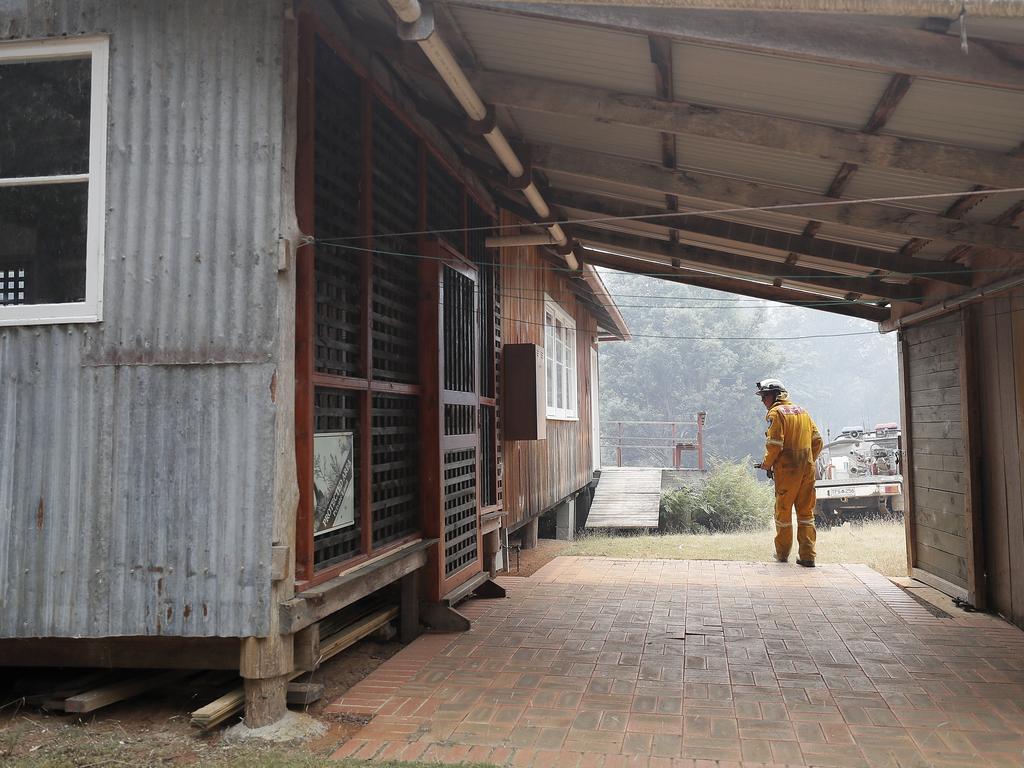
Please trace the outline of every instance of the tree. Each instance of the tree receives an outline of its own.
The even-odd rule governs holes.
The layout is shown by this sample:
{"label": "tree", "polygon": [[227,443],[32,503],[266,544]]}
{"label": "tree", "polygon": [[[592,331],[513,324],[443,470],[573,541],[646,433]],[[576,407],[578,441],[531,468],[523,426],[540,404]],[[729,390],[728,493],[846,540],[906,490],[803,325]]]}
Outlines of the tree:
{"label": "tree", "polygon": [[[753,390],[757,380],[774,375],[789,384],[794,400],[809,409],[824,434],[854,423],[869,428],[880,422],[898,421],[898,387],[894,338],[880,335],[872,323],[805,308],[770,303],[636,275],[605,271],[602,275],[635,337],[628,343],[604,343],[601,353],[601,414],[603,434],[612,435],[614,421],[692,421],[699,410],[708,412],[705,443],[708,454],[736,460],[748,455],[759,457],[763,451],[764,409]],[[656,457],[624,450],[624,464],[652,463]],[[605,440],[605,461],[609,460],[613,441]],[[823,338],[792,340],[787,337],[819,335]]]}

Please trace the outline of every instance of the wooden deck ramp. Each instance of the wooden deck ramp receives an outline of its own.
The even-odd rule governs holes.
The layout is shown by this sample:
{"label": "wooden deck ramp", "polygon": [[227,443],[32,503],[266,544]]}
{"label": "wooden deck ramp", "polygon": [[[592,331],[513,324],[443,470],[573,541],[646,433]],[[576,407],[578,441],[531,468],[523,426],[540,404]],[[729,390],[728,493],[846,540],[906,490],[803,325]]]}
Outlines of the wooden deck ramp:
{"label": "wooden deck ramp", "polygon": [[659,525],[659,511],[661,495],[662,472],[661,468],[633,467],[603,468],[586,523],[586,529],[656,529]]}

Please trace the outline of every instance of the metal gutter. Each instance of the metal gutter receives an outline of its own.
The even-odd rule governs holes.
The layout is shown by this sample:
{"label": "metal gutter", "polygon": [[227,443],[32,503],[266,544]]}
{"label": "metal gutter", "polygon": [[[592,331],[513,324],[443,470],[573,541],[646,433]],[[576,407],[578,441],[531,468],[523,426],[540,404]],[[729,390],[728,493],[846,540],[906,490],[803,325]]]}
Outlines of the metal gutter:
{"label": "metal gutter", "polygon": [[[419,0],[387,0],[399,18],[399,36],[403,41],[416,42],[509,174],[540,219],[550,219],[551,211],[527,170],[519,159],[496,122],[493,109],[484,104],[436,28],[432,8],[420,4]],[[579,269],[579,263],[573,252],[573,244],[558,223],[550,222],[545,225],[560,254],[572,270]]]}
{"label": "metal gutter", "polygon": [[594,294],[608,312],[616,327],[621,341],[628,341],[632,338],[627,325],[596,269],[591,264],[583,264],[582,277]]}
{"label": "metal gutter", "polygon": [[935,305],[899,318],[884,321],[878,324],[880,333],[887,333],[905,328],[907,326],[919,323],[954,310],[966,304],[994,293],[998,293],[1024,285],[1024,275],[1019,275],[998,281],[989,285],[980,287],[945,300]]}
{"label": "metal gutter", "polygon": [[686,9],[839,13],[884,16],[934,17],[957,18],[963,9],[969,17],[1024,18],[1024,4],[1019,0],[586,0],[580,3],[569,0],[520,0],[521,4],[548,5],[611,5],[622,7],[670,9]]}

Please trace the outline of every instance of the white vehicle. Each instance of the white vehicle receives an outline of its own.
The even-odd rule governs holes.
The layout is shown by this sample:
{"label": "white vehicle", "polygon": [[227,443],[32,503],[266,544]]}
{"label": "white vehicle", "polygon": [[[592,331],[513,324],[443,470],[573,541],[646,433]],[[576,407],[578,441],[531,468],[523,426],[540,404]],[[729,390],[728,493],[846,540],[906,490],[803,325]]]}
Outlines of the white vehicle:
{"label": "white vehicle", "polygon": [[838,523],[847,520],[903,513],[900,432],[897,424],[879,424],[871,433],[859,427],[848,427],[834,440],[824,447],[816,466],[816,519],[821,524]]}

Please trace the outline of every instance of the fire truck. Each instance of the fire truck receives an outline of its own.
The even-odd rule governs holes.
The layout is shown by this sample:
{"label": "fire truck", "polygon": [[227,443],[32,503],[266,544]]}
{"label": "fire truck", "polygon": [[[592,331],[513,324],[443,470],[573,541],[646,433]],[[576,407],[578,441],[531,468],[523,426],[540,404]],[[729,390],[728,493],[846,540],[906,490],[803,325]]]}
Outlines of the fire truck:
{"label": "fire truck", "polygon": [[901,431],[896,423],[877,424],[872,432],[860,427],[847,427],[823,448],[816,467],[816,522],[825,527],[851,520],[901,515],[903,511],[903,480],[901,472]]}

